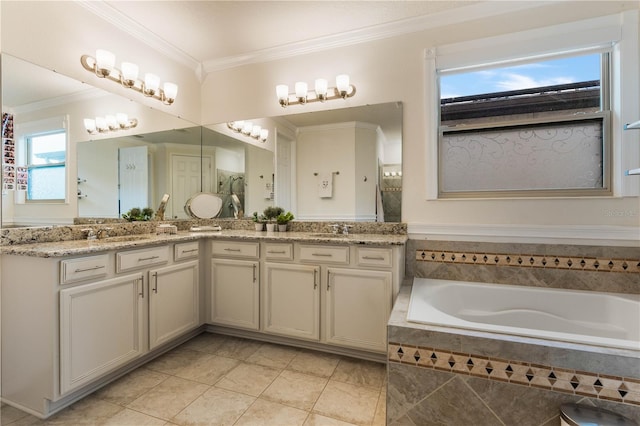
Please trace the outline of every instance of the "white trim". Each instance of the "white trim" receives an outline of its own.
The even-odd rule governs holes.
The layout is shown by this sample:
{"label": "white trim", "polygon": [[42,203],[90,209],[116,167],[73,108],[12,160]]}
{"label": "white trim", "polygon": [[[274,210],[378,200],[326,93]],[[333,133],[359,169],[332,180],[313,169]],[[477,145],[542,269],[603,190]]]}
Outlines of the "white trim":
{"label": "white trim", "polygon": [[103,1],[77,0],[78,4],[109,23],[163,54],[187,66],[195,72],[202,82],[207,73],[241,66],[254,63],[266,62],[373,41],[425,30],[453,25],[474,19],[481,19],[536,8],[544,5],[534,1],[503,2],[498,9],[490,2],[482,2],[427,15],[419,16],[309,40],[286,44],[281,46],[220,58],[204,59],[200,62],[182,50],[160,37]]}
{"label": "white trim", "polygon": [[452,70],[485,64],[497,64],[527,57],[542,57],[563,52],[577,51],[584,49],[604,48],[620,40],[622,36],[621,14],[607,16],[551,26],[504,35],[484,38],[436,47],[436,65],[438,70]]}
{"label": "white trim", "polygon": [[13,114],[21,114],[64,105],[83,101],[99,99],[99,98],[107,96],[112,94],[98,88],[91,88],[79,92],[73,93],[53,98],[22,105],[12,108]]}
{"label": "white trim", "polygon": [[329,214],[316,214],[314,215],[300,215],[296,217],[296,220],[301,221],[325,221],[334,223],[339,222],[369,222],[376,221],[376,214],[370,215],[355,216],[351,215]]}
{"label": "white trim", "polygon": [[201,75],[201,63],[183,51],[155,34],[126,15],[114,8],[104,1],[77,0],[77,4],[85,8],[110,24],[123,31],[162,54],[194,70],[197,76]]}
{"label": "white trim", "polygon": [[501,242],[522,243],[569,244],[587,245],[622,246],[640,247],[640,227],[614,226],[566,225],[438,225],[415,223],[409,223],[407,226],[409,237],[416,240],[428,239],[433,240],[462,241]]}
{"label": "white trim", "polygon": [[[452,70],[478,65],[512,60],[519,58],[571,51],[614,44],[612,49],[613,61],[611,72],[612,106],[611,179],[610,186],[615,196],[640,196],[640,182],[628,182],[634,178],[622,177],[625,169],[622,163],[628,163],[637,157],[640,147],[627,132],[621,135],[620,114],[626,122],[637,120],[639,114],[638,97],[631,94],[637,93],[638,45],[638,10],[515,33],[428,48],[425,52],[425,116],[429,126],[425,129],[426,141],[425,181],[426,185],[425,200],[438,200],[438,165],[438,131],[439,97],[437,79],[438,70]],[[619,52],[622,48],[626,54],[623,60]],[[432,57],[435,50],[435,61]]]}

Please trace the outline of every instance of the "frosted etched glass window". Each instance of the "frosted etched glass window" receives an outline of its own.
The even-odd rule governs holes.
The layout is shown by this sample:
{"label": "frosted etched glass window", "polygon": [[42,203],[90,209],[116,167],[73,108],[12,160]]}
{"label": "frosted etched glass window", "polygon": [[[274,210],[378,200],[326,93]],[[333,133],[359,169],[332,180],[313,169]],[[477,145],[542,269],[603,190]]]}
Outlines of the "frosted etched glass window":
{"label": "frosted etched glass window", "polygon": [[477,191],[502,191],[580,189],[584,188],[598,189],[603,187],[603,126],[602,119],[592,119],[531,126],[515,126],[483,130],[448,132],[443,135],[440,146],[442,191],[447,193]]}
{"label": "frosted etched glass window", "polygon": [[610,193],[608,173],[609,165],[609,53],[600,51],[539,59],[519,60],[507,65],[480,65],[462,70],[437,70],[441,95],[438,155],[439,159],[439,197],[565,196],[604,195]]}

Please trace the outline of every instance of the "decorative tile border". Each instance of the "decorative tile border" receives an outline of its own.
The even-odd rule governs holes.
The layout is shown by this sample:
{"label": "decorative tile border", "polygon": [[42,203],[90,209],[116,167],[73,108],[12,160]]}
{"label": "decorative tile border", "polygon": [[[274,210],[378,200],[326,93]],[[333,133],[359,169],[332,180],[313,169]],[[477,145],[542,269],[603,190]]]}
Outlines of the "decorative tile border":
{"label": "decorative tile border", "polygon": [[416,260],[418,261],[499,266],[525,267],[590,271],[599,271],[629,273],[640,273],[640,259],[619,259],[584,257],[575,257],[544,255],[529,255],[497,253],[468,253],[444,251],[416,250]]}
{"label": "decorative tile border", "polygon": [[389,342],[388,347],[388,361],[398,363],[470,376],[559,392],[640,406],[640,379],[620,377],[524,362],[437,349]]}

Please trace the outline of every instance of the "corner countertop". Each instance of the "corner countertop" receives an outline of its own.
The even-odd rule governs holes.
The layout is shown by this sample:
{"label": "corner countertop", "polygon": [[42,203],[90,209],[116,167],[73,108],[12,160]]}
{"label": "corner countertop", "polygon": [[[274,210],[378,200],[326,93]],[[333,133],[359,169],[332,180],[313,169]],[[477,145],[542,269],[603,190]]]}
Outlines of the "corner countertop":
{"label": "corner countertop", "polygon": [[110,237],[98,240],[70,240],[51,242],[0,246],[0,253],[6,255],[14,255],[38,257],[45,258],[70,256],[95,253],[112,250],[133,249],[169,243],[192,241],[204,238],[216,239],[253,240],[280,242],[316,243],[339,245],[404,245],[409,237],[404,234],[400,235],[392,234],[351,234],[347,235],[326,233],[300,232],[274,232],[239,230],[223,230],[219,231],[195,232],[181,231],[176,234],[139,234],[135,235]]}

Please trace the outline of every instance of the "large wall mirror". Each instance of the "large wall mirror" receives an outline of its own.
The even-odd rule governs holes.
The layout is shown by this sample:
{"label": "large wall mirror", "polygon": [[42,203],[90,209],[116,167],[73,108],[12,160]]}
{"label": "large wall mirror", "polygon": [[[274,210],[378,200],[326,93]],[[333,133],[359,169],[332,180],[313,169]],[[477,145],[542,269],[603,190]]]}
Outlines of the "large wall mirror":
{"label": "large wall mirror", "polygon": [[[217,194],[223,201],[219,217],[246,217],[274,203],[294,212],[299,219],[314,220],[400,221],[402,136],[402,107],[400,102],[318,112],[292,114],[275,118],[260,118],[270,129],[270,141],[264,144],[228,130],[226,123],[200,126],[77,81],[7,54],[2,54],[2,110],[13,114],[15,125],[16,157],[24,165],[24,136],[52,117],[61,119],[67,129],[68,143],[66,181],[70,189],[67,199],[46,203],[30,202],[23,191],[3,189],[2,198],[2,227],[72,223],[74,217],[99,218],[117,218],[132,207],[156,207],[165,192],[170,196],[165,218],[187,218],[184,208],[186,200],[199,191]],[[83,118],[113,114],[121,111],[138,120],[137,128],[106,134],[91,135],[84,129]],[[322,177],[331,177],[331,193],[323,194],[319,189]]]}

